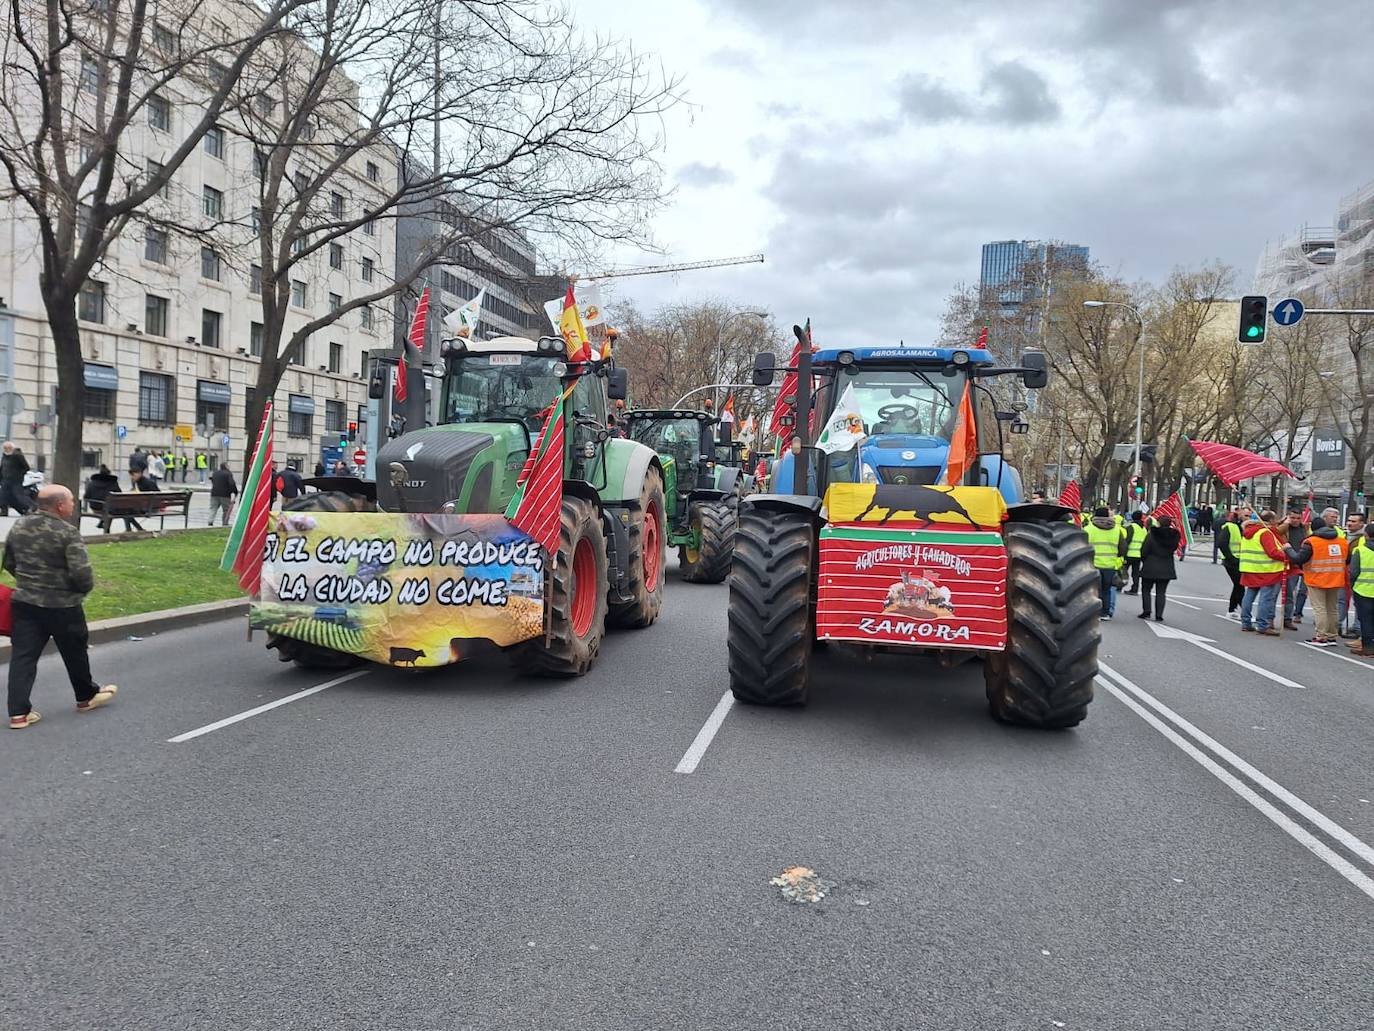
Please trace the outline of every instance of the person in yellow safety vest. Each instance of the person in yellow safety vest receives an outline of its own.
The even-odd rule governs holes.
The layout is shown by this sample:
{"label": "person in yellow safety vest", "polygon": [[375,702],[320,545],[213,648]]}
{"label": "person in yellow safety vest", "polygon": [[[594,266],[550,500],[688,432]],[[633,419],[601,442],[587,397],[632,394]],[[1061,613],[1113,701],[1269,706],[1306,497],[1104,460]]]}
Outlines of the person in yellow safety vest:
{"label": "person in yellow safety vest", "polygon": [[1245,589],[1241,604],[1241,629],[1245,632],[1256,632],[1264,636],[1280,636],[1280,632],[1274,627],[1276,605],[1287,563],[1287,559],[1275,530],[1279,520],[1272,510],[1264,510],[1258,520],[1252,520],[1243,525],[1239,557],[1241,581]]}
{"label": "person in yellow safety vest", "polygon": [[1140,587],[1142,551],[1148,531],[1143,522],[1143,511],[1137,510],[1131,514],[1130,520],[1125,527],[1127,534],[1127,547],[1126,560],[1130,570],[1131,578],[1130,587],[1124,593],[1131,595],[1138,595]]}
{"label": "person in yellow safety vest", "polygon": [[[1338,598],[1338,615],[1340,626],[1340,637],[1349,640],[1359,640],[1361,622],[1357,610],[1353,604],[1352,592],[1343,586]],[[1348,539],[1351,550],[1363,546],[1366,527],[1363,512],[1351,511],[1347,516],[1343,535]]]}
{"label": "person in yellow safety vest", "polygon": [[1374,524],[1367,524],[1359,539],[1350,547],[1348,570],[1354,605],[1360,628],[1360,640],[1351,645],[1351,654],[1362,657],[1374,657]]}
{"label": "person in yellow safety vest", "polygon": [[1232,587],[1228,603],[1227,615],[1238,620],[1239,607],[1243,596],[1243,587],[1240,580],[1239,557],[1239,550],[1242,538],[1241,518],[1238,510],[1232,509],[1227,514],[1225,521],[1217,533],[1219,548],[1221,553],[1223,568],[1231,581]]}
{"label": "person in yellow safety vest", "polygon": [[1110,621],[1114,614],[1116,599],[1116,580],[1124,563],[1127,550],[1127,533],[1109,513],[1107,507],[1098,507],[1085,528],[1094,552],[1094,565],[1099,571],[1099,591],[1101,602],[1101,619]]}

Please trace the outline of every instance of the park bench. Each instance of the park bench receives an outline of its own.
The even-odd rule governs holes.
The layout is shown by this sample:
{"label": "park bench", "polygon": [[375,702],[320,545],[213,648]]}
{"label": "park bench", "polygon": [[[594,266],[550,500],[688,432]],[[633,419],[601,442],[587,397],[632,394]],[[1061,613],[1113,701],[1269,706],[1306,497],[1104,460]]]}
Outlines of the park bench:
{"label": "park bench", "polygon": [[104,523],[107,519],[112,528],[113,521],[127,517],[140,520],[154,517],[159,519],[159,529],[164,528],[166,516],[182,514],[184,526],[189,527],[189,511],[193,491],[141,491],[136,492],[114,492],[109,494],[98,508],[92,508],[87,501],[82,513],[83,517],[96,518]]}

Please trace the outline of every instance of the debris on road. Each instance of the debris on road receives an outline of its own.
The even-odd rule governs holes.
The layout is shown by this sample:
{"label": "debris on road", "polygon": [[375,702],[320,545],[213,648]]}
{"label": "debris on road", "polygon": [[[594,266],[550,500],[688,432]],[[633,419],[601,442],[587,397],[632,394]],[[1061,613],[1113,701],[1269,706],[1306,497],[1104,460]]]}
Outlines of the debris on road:
{"label": "debris on road", "polygon": [[814,870],[803,866],[795,866],[786,869],[778,876],[771,879],[769,883],[780,888],[783,897],[794,903],[814,903],[820,901],[836,885],[820,878]]}

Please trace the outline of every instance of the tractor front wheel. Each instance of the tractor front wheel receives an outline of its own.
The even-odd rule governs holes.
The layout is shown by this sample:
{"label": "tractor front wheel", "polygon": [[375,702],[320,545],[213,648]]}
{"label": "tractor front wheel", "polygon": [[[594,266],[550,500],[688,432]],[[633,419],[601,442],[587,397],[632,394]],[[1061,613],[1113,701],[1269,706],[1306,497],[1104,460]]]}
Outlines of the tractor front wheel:
{"label": "tractor front wheel", "polygon": [[729,575],[736,542],[737,524],[737,500],[732,504],[723,499],[718,501],[698,501],[691,504],[689,510],[689,525],[698,542],[696,549],[684,545],[680,550],[680,568],[683,581],[698,583],[721,583]]}
{"label": "tractor front wheel", "polygon": [[514,646],[512,658],[520,672],[544,677],[565,677],[585,674],[595,660],[605,631],[608,584],[606,543],[602,524],[593,503],[581,498],[564,496],[562,503],[558,550],[545,574],[551,578],[548,619],[549,633]]}
{"label": "tractor front wheel", "polygon": [[649,626],[657,619],[662,604],[666,550],[665,499],[661,472],[651,467],[645,476],[637,508],[630,511],[628,530],[629,543],[628,572],[634,601],[609,607],[608,621],[611,625],[636,628]]}
{"label": "tractor front wheel", "polygon": [[809,669],[814,641],[814,617],[811,602],[812,586],[815,575],[816,533],[808,512],[765,512],[746,509],[740,516],[729,583],[728,630],[727,638],[730,687],[735,698],[744,703],[775,706],[805,704],[808,695]]}
{"label": "tractor front wheel", "polygon": [[1100,641],[1098,575],[1093,563],[1093,551],[1082,530],[1068,522],[1013,522],[1005,524],[1005,543],[1008,555],[1008,636],[1005,651],[988,655],[985,664],[985,683],[991,714],[1000,721],[1048,729],[1073,727],[1085,718],[1098,668],[1097,654]]}

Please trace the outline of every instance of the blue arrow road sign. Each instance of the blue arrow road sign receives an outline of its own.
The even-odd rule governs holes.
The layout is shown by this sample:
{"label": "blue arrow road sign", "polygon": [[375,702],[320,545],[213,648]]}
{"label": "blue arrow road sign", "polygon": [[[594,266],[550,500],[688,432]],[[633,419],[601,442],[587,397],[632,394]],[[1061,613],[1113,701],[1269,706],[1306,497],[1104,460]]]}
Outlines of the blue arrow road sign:
{"label": "blue arrow road sign", "polygon": [[1294,325],[1302,319],[1305,309],[1301,301],[1295,298],[1286,298],[1271,308],[1272,316],[1277,324],[1285,327]]}
{"label": "blue arrow road sign", "polygon": [[117,438],[121,440],[127,438],[127,427],[124,425],[118,425],[116,429]]}

